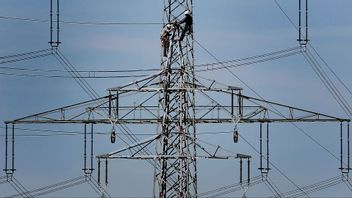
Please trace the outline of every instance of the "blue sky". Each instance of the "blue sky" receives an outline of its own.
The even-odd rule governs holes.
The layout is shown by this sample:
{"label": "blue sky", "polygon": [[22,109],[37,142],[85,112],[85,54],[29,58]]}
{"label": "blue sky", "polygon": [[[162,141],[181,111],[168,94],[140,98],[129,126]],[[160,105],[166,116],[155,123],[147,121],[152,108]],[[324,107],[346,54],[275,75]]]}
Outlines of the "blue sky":
{"label": "blue sky", "polygon": [[[221,60],[228,60],[250,56],[297,46],[298,34],[272,0],[194,0],[194,18],[195,38]],[[87,70],[91,69],[112,70],[150,68],[159,68],[160,56],[159,36],[162,25],[135,25],[89,26],[62,24],[60,49],[75,66],[77,70]],[[342,111],[305,60],[302,54],[278,60],[232,69],[238,76],[266,99],[337,116],[345,117]],[[81,175],[82,161],[82,136],[56,137],[18,137],[16,141],[16,176],[27,188],[31,189]],[[64,79],[19,77],[0,75],[0,122],[90,99],[72,79]],[[352,21],[350,19],[351,0],[310,0],[310,41],[348,87],[352,87],[351,72]],[[323,150],[289,124],[272,124],[271,159],[291,179],[302,186],[338,175],[338,162]],[[162,22],[162,0],[61,0],[61,19],[69,21]],[[0,19],[0,56],[48,48],[49,28],[47,23],[40,23]],[[113,161],[110,166],[110,183],[107,190],[114,196],[151,196],[152,180],[153,169],[147,163],[139,161]],[[200,161],[199,166],[199,191],[202,192],[238,181],[238,161]],[[0,5],[0,16],[7,16],[49,19],[49,1],[37,0],[1,0]],[[299,124],[314,138],[336,155],[339,151],[338,136],[338,124]],[[258,174],[258,158],[253,150],[244,142],[234,145],[230,134],[204,136],[203,139],[240,153],[247,153],[254,156],[252,171],[253,176]],[[1,65],[22,68],[63,69],[53,56],[23,62]],[[255,96],[252,92],[227,72],[223,71],[206,72],[199,75],[229,84],[246,88],[244,94]],[[135,79],[87,80],[100,95],[106,94],[106,88],[117,86]],[[245,125],[239,127],[242,135],[258,147],[258,125]],[[343,183],[335,187],[312,195],[317,196],[348,196],[352,194]],[[110,145],[108,136],[97,136],[95,154],[122,147],[122,144]],[[79,196],[96,195],[85,185],[58,193],[51,196]],[[287,0],[277,0],[292,19],[297,25],[297,1]],[[272,170],[270,176],[283,192],[295,188],[276,170]],[[196,64],[214,62],[216,61],[196,44],[195,48]],[[81,130],[82,126],[23,126],[28,127],[48,129]],[[248,191],[253,196],[271,195],[265,186],[261,185]],[[14,193],[8,185],[0,185],[0,191],[6,195]],[[220,126],[200,126],[200,131],[218,131]],[[224,124],[219,130],[231,131],[233,126]],[[0,148],[0,165],[3,166],[4,150]],[[145,132],[139,127],[133,127],[137,132]],[[1,148],[4,142],[1,135]],[[99,128],[102,132],[107,128]]]}

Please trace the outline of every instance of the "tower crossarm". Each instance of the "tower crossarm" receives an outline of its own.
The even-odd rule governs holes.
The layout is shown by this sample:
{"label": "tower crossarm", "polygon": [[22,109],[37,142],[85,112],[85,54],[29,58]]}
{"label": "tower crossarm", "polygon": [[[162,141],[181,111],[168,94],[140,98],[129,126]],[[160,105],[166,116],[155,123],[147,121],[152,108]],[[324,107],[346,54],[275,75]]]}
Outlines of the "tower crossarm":
{"label": "tower crossarm", "polygon": [[[350,122],[350,119],[342,118],[287,105],[243,95],[237,92],[232,92],[227,89],[214,88],[214,89],[203,88],[193,89],[199,96],[203,95],[208,97],[206,101],[201,104],[195,104],[195,119],[190,119],[187,121],[201,124],[214,123],[233,123],[234,118],[240,118],[239,123],[272,122]],[[66,106],[8,121],[4,124],[83,124],[87,123],[102,124],[120,123],[123,124],[158,124],[162,123],[162,118],[158,116],[159,105],[153,103],[149,103],[149,100],[154,99],[161,90],[157,88],[144,88],[142,89],[130,89],[122,90],[120,95],[134,93],[132,92],[145,93],[150,95],[143,101],[137,104],[129,104],[119,105],[117,101],[121,100],[117,94],[113,93],[103,97]],[[213,97],[229,98],[229,101],[220,102],[216,101]],[[179,89],[169,89],[170,92],[179,91]],[[216,96],[210,96],[215,92]],[[172,117],[169,122],[173,122]]]}

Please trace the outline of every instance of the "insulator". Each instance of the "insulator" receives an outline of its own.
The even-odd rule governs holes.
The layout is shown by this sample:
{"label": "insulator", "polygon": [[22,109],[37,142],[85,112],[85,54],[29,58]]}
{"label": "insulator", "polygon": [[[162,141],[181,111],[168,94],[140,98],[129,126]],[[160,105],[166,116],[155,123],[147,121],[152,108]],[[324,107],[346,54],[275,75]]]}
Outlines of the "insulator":
{"label": "insulator", "polygon": [[234,130],[233,137],[233,139],[234,143],[238,143],[239,137],[238,131],[236,127]]}
{"label": "insulator", "polygon": [[111,143],[115,143],[116,141],[116,136],[115,129],[113,129],[111,133],[111,138],[110,136],[111,142]]}

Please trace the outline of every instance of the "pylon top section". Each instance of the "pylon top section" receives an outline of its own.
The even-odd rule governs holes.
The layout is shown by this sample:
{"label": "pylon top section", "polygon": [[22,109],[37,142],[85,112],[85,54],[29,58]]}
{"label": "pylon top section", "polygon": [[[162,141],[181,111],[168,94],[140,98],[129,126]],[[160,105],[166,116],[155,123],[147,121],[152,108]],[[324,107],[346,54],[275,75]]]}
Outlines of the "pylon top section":
{"label": "pylon top section", "polygon": [[172,23],[178,20],[182,19],[184,14],[187,10],[193,13],[193,0],[164,0],[164,19],[163,17],[164,24],[171,23]]}

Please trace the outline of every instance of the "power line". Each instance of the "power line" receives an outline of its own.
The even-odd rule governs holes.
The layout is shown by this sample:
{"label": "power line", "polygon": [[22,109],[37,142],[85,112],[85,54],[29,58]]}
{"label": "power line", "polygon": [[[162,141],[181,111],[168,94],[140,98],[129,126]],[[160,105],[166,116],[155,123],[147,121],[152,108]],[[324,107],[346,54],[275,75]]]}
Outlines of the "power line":
{"label": "power line", "polygon": [[[128,73],[143,72],[156,71],[160,71],[160,69],[128,69],[126,70],[77,70],[77,72],[82,73]],[[65,73],[69,73],[69,71],[65,70],[53,69],[49,69],[31,68],[24,68],[16,67],[0,66],[0,69],[9,70],[27,71],[34,72],[54,72]],[[120,67],[122,66],[117,66]]]}
{"label": "power line", "polygon": [[[350,112],[352,108],[348,109],[349,108],[345,109],[343,106],[349,106],[349,103],[347,102],[346,103],[342,101],[343,100],[347,101],[341,94],[337,94],[341,96],[335,96],[335,93],[334,95],[333,91],[338,92],[340,92],[339,91],[333,83],[333,82],[328,83],[330,84],[326,84],[326,86],[329,91],[333,96],[335,100],[339,103],[339,105],[348,116],[351,117],[351,113],[346,113],[346,109]],[[337,74],[333,70],[329,65],[318,52],[313,45],[309,41],[308,45],[312,48],[314,52],[318,57],[324,64],[333,75],[348,92],[348,93],[352,95],[352,92]],[[285,16],[295,30],[299,32],[299,30],[298,28],[291,18],[286,12],[277,0],[273,0],[276,5]],[[318,77],[321,78],[328,78],[325,71],[321,67],[317,62],[317,64],[321,69],[324,73],[322,77]],[[334,89],[330,90],[329,86],[333,86],[337,89]],[[312,54],[311,54],[310,58],[315,59]],[[328,79],[326,79],[330,81],[332,80]],[[343,99],[341,100],[340,100],[339,98]],[[307,59],[306,55],[305,58]]]}
{"label": "power line", "polygon": [[[335,155],[328,149],[321,144],[311,136],[304,130],[294,123],[290,123],[301,132],[315,143],[324,150],[330,155],[337,160],[338,160],[338,157]],[[260,98],[263,99],[263,97],[253,89],[246,83],[242,80],[233,72],[228,68],[226,68],[226,65],[223,65],[231,75],[237,79],[254,93]],[[198,42],[195,40],[196,43],[212,57],[217,61],[220,62],[215,55],[214,55],[207,49]],[[293,22],[287,14],[283,9],[278,3],[276,0],[273,1],[278,5],[278,6],[280,9],[294,26],[296,27]],[[271,105],[270,105],[277,113],[284,117],[283,114],[274,107]]]}
{"label": "power line", "polygon": [[[84,132],[78,131],[58,130],[45,129],[31,128],[26,128],[16,127],[13,129],[23,131],[38,132],[36,133],[16,134],[14,135],[17,137],[36,137],[65,136],[75,136],[84,135]],[[203,131],[197,134],[200,135],[211,135],[230,134],[234,132],[232,131]],[[133,133],[133,135],[144,136],[148,136],[155,135],[155,133]],[[111,132],[103,132],[99,131],[101,132],[95,132],[96,135],[110,135]],[[131,136],[131,134],[128,134],[120,132],[116,132],[117,135]],[[0,128],[5,129],[5,127],[4,126],[0,126]],[[49,134],[44,134],[46,133],[51,133]],[[4,135],[0,135],[1,136],[6,136]]]}
{"label": "power line", "polygon": [[100,76],[88,76],[74,77],[66,75],[50,75],[32,74],[20,74],[4,72],[0,72],[0,75],[10,76],[25,77],[35,77],[54,78],[61,78],[80,79],[102,79],[121,78],[128,78],[145,77],[149,75],[118,75]]}
{"label": "power line", "polygon": [[[292,180],[282,171],[272,162],[272,160],[269,161],[270,165],[271,165],[283,176],[292,184],[304,194],[308,197],[309,197],[304,190],[300,187]],[[241,138],[242,139],[258,154],[260,154],[260,152],[247,140],[241,135],[239,133],[239,135]]]}
{"label": "power line", "polygon": [[[70,21],[60,20],[59,22],[64,24],[79,25],[86,25],[105,26],[124,25],[161,25],[164,23],[158,22],[105,22],[84,21]],[[30,22],[49,23],[50,21],[50,20],[34,18],[23,17],[5,16],[0,16],[0,19],[8,20],[25,21]],[[55,22],[57,21],[52,21]]]}
{"label": "power line", "polygon": [[[224,65],[224,66],[230,73],[231,74],[240,81],[248,88],[253,91],[256,95],[262,99],[263,99],[257,92],[246,83],[242,80],[228,68]],[[206,48],[202,45],[196,40],[194,40],[195,42],[196,43],[212,57],[217,61],[220,62],[219,59]],[[292,180],[287,176],[279,169],[270,162],[279,172],[281,174],[292,184],[299,189],[301,188]],[[255,147],[251,145],[248,141],[246,141],[250,146],[258,152],[255,148]],[[303,189],[302,192],[304,192]]]}
{"label": "power line", "polygon": [[[295,47],[262,54],[254,56],[237,59],[230,60],[204,64],[195,65],[193,66],[201,69],[196,69],[197,72],[202,72],[226,69],[222,64],[230,64],[225,66],[229,68],[246,66],[254,64],[278,59],[295,55],[301,53],[301,47]],[[55,75],[40,74],[36,74],[20,73],[21,74],[10,72],[0,72],[0,75],[14,76],[27,77],[35,77],[58,78],[78,78],[97,79],[120,78],[126,78],[145,77],[146,75],[138,74],[140,75],[101,75],[107,73],[134,73],[139,72],[160,71],[160,69],[149,68],[145,69],[140,69],[118,70],[76,70],[81,76],[74,76],[76,77],[55,74]],[[56,73],[70,73],[70,71],[53,69],[25,68],[2,66],[0,69],[6,70],[23,71],[33,72]],[[82,75],[87,75],[83,77]]]}
{"label": "power line", "polygon": [[209,63],[196,65],[193,67],[207,67],[217,65],[229,64],[238,63],[240,64],[240,62],[263,58],[273,56],[282,54],[286,54],[290,52],[294,52],[298,50],[301,51],[302,47],[300,46],[295,46],[297,47],[293,47],[281,50],[270,52],[258,55],[246,57],[244,58],[235,59],[231,60],[214,62],[215,63]]}

